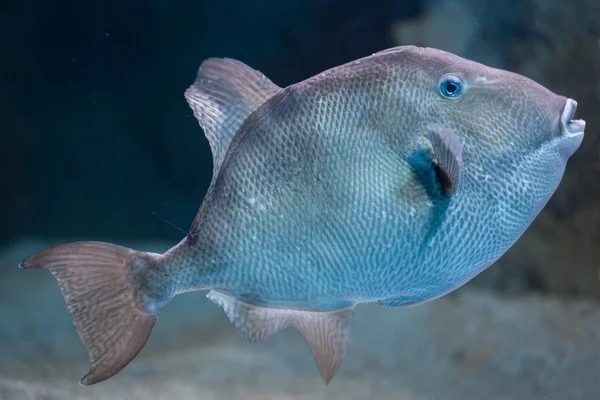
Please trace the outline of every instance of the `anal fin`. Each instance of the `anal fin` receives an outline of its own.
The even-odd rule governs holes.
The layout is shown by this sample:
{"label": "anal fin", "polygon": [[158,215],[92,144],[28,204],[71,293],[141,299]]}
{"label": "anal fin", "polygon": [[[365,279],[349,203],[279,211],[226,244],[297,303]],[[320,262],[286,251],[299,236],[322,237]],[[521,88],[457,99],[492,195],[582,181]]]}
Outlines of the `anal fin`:
{"label": "anal fin", "polygon": [[351,330],[351,325],[354,315],[354,308],[346,308],[344,309],[327,312],[312,312],[304,311],[296,315],[291,325],[301,333],[311,348],[321,374],[327,385],[335,375],[340,367],[346,350],[350,342]]}
{"label": "anal fin", "polygon": [[255,305],[217,291],[211,290],[206,297],[223,308],[228,317],[244,338],[257,342],[267,339],[278,331],[291,326],[300,332],[312,350],[316,363],[325,382],[329,383],[338,371],[350,341],[351,326],[354,314],[354,307],[350,307],[331,311],[316,311],[276,308]]}

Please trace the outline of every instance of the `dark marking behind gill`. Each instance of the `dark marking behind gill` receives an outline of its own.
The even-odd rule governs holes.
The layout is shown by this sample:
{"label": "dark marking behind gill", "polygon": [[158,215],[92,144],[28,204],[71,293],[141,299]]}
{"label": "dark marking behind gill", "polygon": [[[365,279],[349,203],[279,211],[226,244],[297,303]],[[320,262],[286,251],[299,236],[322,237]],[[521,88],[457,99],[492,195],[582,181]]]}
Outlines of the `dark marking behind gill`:
{"label": "dark marking behind gill", "polygon": [[439,165],[434,163],[433,167],[437,179],[445,192],[448,192],[448,190],[452,185],[451,179],[450,178],[444,169],[439,166]]}
{"label": "dark marking behind gill", "polygon": [[452,197],[445,189],[444,177],[437,171],[438,167],[433,160],[433,156],[430,150],[426,148],[420,148],[414,152],[409,161],[413,175],[425,190],[432,204],[430,212],[430,221],[427,227],[427,231],[424,237],[423,247],[428,245],[438,231],[439,227],[445,216]]}

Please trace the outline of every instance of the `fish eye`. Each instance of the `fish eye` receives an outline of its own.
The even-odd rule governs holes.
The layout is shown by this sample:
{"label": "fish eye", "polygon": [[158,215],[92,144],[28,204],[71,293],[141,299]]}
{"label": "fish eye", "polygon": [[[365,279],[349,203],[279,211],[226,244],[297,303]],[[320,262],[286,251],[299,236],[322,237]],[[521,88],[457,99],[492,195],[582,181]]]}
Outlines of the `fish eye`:
{"label": "fish eye", "polygon": [[464,85],[462,80],[455,76],[449,75],[451,76],[446,76],[441,79],[439,84],[439,88],[440,92],[444,97],[449,98],[454,98],[458,97],[461,93]]}

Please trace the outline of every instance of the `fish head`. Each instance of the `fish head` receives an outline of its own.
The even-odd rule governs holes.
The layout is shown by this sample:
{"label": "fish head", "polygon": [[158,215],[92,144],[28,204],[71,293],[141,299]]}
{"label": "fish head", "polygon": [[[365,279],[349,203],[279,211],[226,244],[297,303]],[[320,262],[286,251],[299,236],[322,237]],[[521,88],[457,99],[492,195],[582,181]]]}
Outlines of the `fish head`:
{"label": "fish head", "polygon": [[500,206],[521,207],[520,218],[529,222],[544,206],[556,189],[561,180],[569,157],[579,148],[584,136],[585,121],[575,119],[576,101],[554,93],[536,82],[524,76],[471,61],[441,50],[426,48],[406,47],[403,57],[412,75],[409,79],[413,99],[417,99],[412,108],[419,117],[414,119],[420,128],[430,123],[441,123],[453,130],[461,140],[463,149],[463,175],[460,180],[463,191],[470,195],[485,191],[484,196],[493,196]]}

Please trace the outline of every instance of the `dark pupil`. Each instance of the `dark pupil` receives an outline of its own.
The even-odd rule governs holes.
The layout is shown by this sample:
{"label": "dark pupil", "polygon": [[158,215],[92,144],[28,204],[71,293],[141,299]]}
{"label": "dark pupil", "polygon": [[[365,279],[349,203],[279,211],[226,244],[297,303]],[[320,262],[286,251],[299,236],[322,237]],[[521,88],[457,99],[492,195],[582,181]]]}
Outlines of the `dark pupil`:
{"label": "dark pupil", "polygon": [[447,93],[451,94],[455,93],[458,89],[457,85],[451,82],[448,82],[446,85],[446,89]]}

